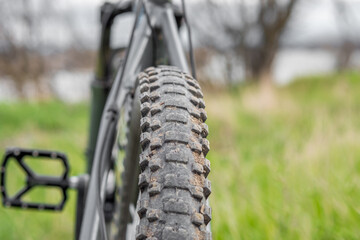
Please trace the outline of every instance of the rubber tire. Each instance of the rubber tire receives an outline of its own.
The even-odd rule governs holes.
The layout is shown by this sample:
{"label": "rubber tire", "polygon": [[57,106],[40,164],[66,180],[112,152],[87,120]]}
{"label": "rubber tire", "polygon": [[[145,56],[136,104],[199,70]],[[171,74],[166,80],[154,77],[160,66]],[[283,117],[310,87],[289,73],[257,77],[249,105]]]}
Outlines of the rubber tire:
{"label": "rubber tire", "polygon": [[208,126],[204,123],[207,117],[201,89],[197,81],[187,74],[175,67],[167,66],[161,66],[157,68],[151,67],[139,75],[141,110],[142,117],[140,123],[141,131],[140,142],[142,150],[140,157],[140,167],[139,184],[140,194],[137,206],[137,212],[141,220],[137,228],[136,239],[168,240],[175,239],[195,239],[206,240],[211,239],[211,234],[206,227],[211,219],[211,209],[208,205],[207,199],[211,192],[210,181],[206,179],[210,171],[210,162],[205,157],[209,150],[209,142],[206,138],[208,134]]}

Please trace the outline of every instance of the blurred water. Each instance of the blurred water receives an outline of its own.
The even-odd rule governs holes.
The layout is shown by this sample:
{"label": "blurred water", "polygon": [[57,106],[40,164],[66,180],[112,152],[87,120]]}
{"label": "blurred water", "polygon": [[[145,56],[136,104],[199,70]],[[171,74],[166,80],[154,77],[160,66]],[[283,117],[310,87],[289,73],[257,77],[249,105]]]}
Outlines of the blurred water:
{"label": "blurred water", "polygon": [[[279,51],[274,63],[273,73],[275,82],[280,85],[288,84],[293,80],[301,76],[321,74],[327,73],[335,71],[335,67],[336,56],[334,52],[317,49],[284,49]],[[55,97],[63,101],[71,103],[79,102],[88,100],[90,95],[90,84],[93,75],[92,70],[83,70],[79,71],[59,71],[48,77],[47,85],[50,90]],[[210,60],[209,65],[202,70],[206,74],[210,81],[224,84],[226,77],[226,69],[225,58],[222,56],[217,56]],[[16,91],[15,86],[9,78],[0,78],[0,101],[12,101],[18,98]],[[360,69],[360,51],[357,51],[353,54],[350,62],[352,67]],[[240,63],[236,63],[233,75],[234,79],[243,79],[244,73]],[[36,97],[33,87],[29,86],[27,88],[30,92],[26,94],[27,96]]]}
{"label": "blurred water", "polygon": [[282,85],[291,82],[295,78],[308,75],[320,74],[327,73],[333,71],[335,66],[336,62],[335,54],[329,51],[322,50],[318,49],[285,49],[279,51],[274,62],[273,71],[273,76],[276,82],[277,83]]}
{"label": "blurred water", "polygon": [[[279,51],[274,61],[273,70],[273,78],[276,84],[283,85],[289,83],[297,78],[310,75],[324,74],[336,71],[335,67],[336,65],[336,52],[322,49],[286,48]],[[225,56],[215,56],[210,59],[208,66],[207,64],[204,69],[206,76],[211,82],[226,83],[225,76],[227,76],[226,69]],[[233,62],[233,70],[231,74],[232,78],[237,82],[244,80],[244,69],[240,62]],[[358,50],[353,53],[350,61],[350,68],[360,69],[360,51]]]}
{"label": "blurred water", "polygon": [[54,74],[50,82],[51,89],[55,96],[59,99],[66,102],[73,103],[84,101],[89,99],[90,93],[90,85],[93,75],[91,71],[61,71]]}
{"label": "blurred water", "polygon": [[[335,71],[336,61],[336,53],[332,51],[328,51],[319,49],[287,49],[279,51],[274,62],[273,75],[276,82],[281,85],[286,84],[299,77],[311,75],[323,74],[333,72]],[[349,68],[360,69],[360,51],[358,50],[352,54],[349,65],[351,67]]]}
{"label": "blurred water", "polygon": [[17,92],[16,89],[14,82],[10,79],[6,77],[2,77],[1,79],[0,77],[0,101],[14,101],[19,97]]}

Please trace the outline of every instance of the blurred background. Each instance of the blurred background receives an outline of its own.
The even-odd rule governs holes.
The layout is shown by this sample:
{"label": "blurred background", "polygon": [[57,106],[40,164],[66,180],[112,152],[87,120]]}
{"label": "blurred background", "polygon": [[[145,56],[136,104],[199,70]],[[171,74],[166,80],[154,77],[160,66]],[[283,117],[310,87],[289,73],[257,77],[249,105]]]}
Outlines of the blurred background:
{"label": "blurred background", "polygon": [[[186,3],[194,41],[198,77],[204,92],[210,132],[209,138],[212,149],[208,156],[212,165],[211,181],[213,191],[211,201],[213,212],[213,239],[359,239],[358,223],[360,218],[360,0],[193,0]],[[99,8],[104,1],[98,0],[57,1],[39,0],[0,0],[0,155],[7,146],[33,147],[66,151],[71,162],[71,174],[76,175],[85,171],[85,150],[88,126],[90,86],[93,76],[100,30]],[[73,235],[76,193],[72,193],[63,213],[48,213],[0,208],[0,239],[71,239]],[[112,44],[122,46],[128,42],[134,16],[128,14],[116,20]],[[188,48],[186,29],[181,29],[184,47]],[[52,194],[37,193],[40,199],[52,200]],[[14,169],[13,179],[19,176]]]}

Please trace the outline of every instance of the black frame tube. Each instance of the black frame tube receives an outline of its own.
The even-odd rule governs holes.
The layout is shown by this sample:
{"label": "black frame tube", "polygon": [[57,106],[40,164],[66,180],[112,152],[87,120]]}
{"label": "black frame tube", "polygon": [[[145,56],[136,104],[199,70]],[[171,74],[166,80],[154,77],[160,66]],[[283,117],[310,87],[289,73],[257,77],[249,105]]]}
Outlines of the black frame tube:
{"label": "black frame tube", "polygon": [[95,78],[91,85],[91,109],[88,144],[87,151],[87,173],[91,173],[92,164],[96,145],[101,118],[111,86],[112,78],[110,68],[111,54],[112,50],[110,44],[111,34],[111,30],[115,17],[124,13],[132,11],[132,4],[128,1],[126,4],[121,6],[109,3],[105,3],[101,8],[100,18],[101,24],[101,31],[100,44],[98,52],[95,74]]}

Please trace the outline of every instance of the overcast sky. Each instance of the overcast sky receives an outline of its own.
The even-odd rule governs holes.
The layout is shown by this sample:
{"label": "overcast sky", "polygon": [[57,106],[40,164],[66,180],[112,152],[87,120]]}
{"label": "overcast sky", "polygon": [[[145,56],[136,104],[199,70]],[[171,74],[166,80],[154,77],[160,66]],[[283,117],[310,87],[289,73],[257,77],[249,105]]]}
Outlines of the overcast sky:
{"label": "overcast sky", "polygon": [[[333,2],[336,0],[300,0],[300,3],[293,15],[290,25],[291,30],[286,36],[285,42],[297,44],[303,44],[309,42],[313,42],[338,39],[345,34],[349,34],[358,41],[360,41],[360,0],[341,0],[348,4],[352,12],[350,25],[345,27],[340,28],[339,26],[335,8]],[[94,48],[97,46],[99,31],[99,6],[105,1],[101,0],[60,0],[51,5],[60,13],[66,15],[68,19],[66,24],[52,21],[48,21],[43,24],[43,29],[42,33],[45,39],[44,42],[55,43],[61,46],[71,43],[74,33],[83,39],[85,44]],[[118,36],[125,41],[128,39],[127,35],[123,36],[124,31],[128,32],[131,27],[131,20],[127,18],[119,28],[121,32]],[[218,2],[233,2],[241,0],[218,0]],[[259,0],[243,0],[249,3],[254,3]],[[34,4],[43,2],[39,0],[31,0]],[[205,0],[191,0],[192,3]],[[189,20],[196,21],[195,17]],[[180,2],[180,0],[174,0],[174,2]],[[190,3],[190,0],[184,0],[188,3]]]}

